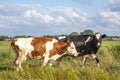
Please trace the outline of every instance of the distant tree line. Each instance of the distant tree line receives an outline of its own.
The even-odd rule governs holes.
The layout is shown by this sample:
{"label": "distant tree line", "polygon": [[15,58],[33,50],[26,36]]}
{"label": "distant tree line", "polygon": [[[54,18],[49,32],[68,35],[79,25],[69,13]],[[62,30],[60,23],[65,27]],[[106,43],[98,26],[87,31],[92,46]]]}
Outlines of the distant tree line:
{"label": "distant tree line", "polygon": [[32,37],[32,36],[20,35],[13,37],[16,38],[25,38]]}
{"label": "distant tree line", "polygon": [[[94,31],[90,29],[86,30],[84,30],[84,31],[79,33],[77,32],[72,32],[71,34],[67,35],[68,34],[56,35],[44,35],[44,37],[46,37],[57,38],[59,36],[71,36],[84,35],[94,35]],[[7,40],[7,41],[12,39],[15,38],[23,38],[34,37],[32,36],[20,35],[12,37],[9,37],[5,35],[1,35],[0,37],[0,41],[4,41]],[[120,36],[108,36],[104,39],[107,40],[120,40]]]}
{"label": "distant tree line", "polygon": [[1,36],[0,37],[0,41],[3,41],[9,39],[9,37],[4,35],[3,35]]}

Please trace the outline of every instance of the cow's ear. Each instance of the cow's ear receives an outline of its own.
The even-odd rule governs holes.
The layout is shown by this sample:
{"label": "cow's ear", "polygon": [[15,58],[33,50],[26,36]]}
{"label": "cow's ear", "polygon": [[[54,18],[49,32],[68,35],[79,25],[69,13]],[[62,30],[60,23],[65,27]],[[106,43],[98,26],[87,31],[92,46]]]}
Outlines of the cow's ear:
{"label": "cow's ear", "polygon": [[106,34],[104,34],[100,37],[105,38],[106,36]]}

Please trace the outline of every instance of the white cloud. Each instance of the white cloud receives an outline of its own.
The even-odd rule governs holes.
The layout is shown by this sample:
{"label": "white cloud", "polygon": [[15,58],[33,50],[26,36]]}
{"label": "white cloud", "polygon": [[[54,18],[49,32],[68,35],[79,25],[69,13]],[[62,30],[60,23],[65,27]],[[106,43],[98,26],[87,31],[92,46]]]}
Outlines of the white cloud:
{"label": "white cloud", "polygon": [[[8,4],[2,4],[3,6],[0,10],[0,33],[4,34],[3,33],[3,30],[4,32],[7,28],[7,32],[11,34],[14,34],[14,31],[16,35],[19,34],[21,34],[28,33],[32,35],[33,33],[36,34],[38,33],[42,35],[49,34],[50,34],[49,32],[56,34],[72,32],[74,30],[79,30],[75,28],[77,28],[77,24],[78,25],[82,25],[86,23],[85,19],[87,20],[89,19],[83,11],[80,11],[80,9],[76,9],[71,7],[64,7],[60,6],[54,7],[45,7],[40,5],[22,4],[14,4],[16,5]],[[64,31],[68,29],[70,30],[68,31]],[[72,26],[76,26],[76,27],[72,27]],[[65,30],[62,29],[64,28]],[[3,28],[4,26],[4,30]],[[82,20],[79,20],[80,19]]]}
{"label": "white cloud", "polygon": [[35,23],[35,19],[37,23],[39,21],[41,23],[50,24],[54,23],[55,24],[68,24],[68,25],[72,24],[76,24],[76,22],[80,24],[79,22],[83,22],[82,23],[87,21],[88,23],[90,21],[88,16],[83,12],[79,10],[69,7],[54,7],[56,8],[51,8],[47,9],[50,11],[48,12],[44,12],[46,11],[46,7],[43,11],[42,13],[41,11],[34,9],[30,10],[26,10],[24,13],[24,16],[25,18],[33,21],[33,19]]}
{"label": "white cloud", "polygon": [[112,11],[120,11],[120,0],[108,0],[108,2],[106,4],[106,9],[108,9]]}
{"label": "white cloud", "polygon": [[[44,35],[49,34],[61,34],[68,33],[76,31],[76,32],[80,32],[86,29],[92,29],[92,30],[104,33],[108,33],[108,36],[110,32],[115,32],[111,30],[115,30],[118,35],[120,35],[119,30],[120,32],[120,13],[118,8],[117,6],[117,10],[113,10],[114,5],[112,8],[111,5],[119,4],[116,2],[109,2],[105,8],[98,15],[93,18],[89,17],[89,15],[83,11],[78,8],[68,7],[60,6],[48,7],[42,6],[39,4],[14,4],[16,5],[8,4],[0,4],[0,33],[4,32],[6,28],[7,32],[17,31],[16,32],[18,34],[22,34],[27,33],[32,35],[33,33],[37,35],[38,34]],[[14,32],[12,33],[13,35],[14,33]],[[114,0],[110,0],[112,1]]]}
{"label": "white cloud", "polygon": [[60,16],[58,16],[55,20],[56,23],[62,23],[65,24],[63,23],[69,24],[69,23],[64,17]]}
{"label": "white cloud", "polygon": [[74,13],[73,11],[72,16],[77,18],[78,16],[79,18],[79,13],[78,15],[75,11]]}
{"label": "white cloud", "polygon": [[0,28],[4,28],[5,26],[5,24],[0,23]]}
{"label": "white cloud", "polygon": [[27,10],[26,12],[25,10],[24,17],[30,19],[36,11],[35,10],[29,11],[31,10]]}
{"label": "white cloud", "polygon": [[[100,18],[102,21],[103,22],[109,26],[107,27],[111,27],[115,30],[115,29],[118,30],[120,29],[119,25],[120,27],[120,5],[119,7],[120,3],[120,0],[108,0],[107,4],[106,2],[107,5],[106,5],[104,10],[99,13]],[[113,27],[114,27],[115,28],[113,28]]]}
{"label": "white cloud", "polygon": [[[24,17],[28,19],[33,19],[34,17],[34,20],[39,20],[41,23],[47,23],[51,22],[54,18],[51,16],[47,14],[43,14],[39,12],[36,10],[27,10],[26,12],[25,10]],[[36,22],[37,22],[38,21],[36,21]]]}
{"label": "white cloud", "polygon": [[44,15],[44,21],[47,23],[51,22],[51,20],[52,22],[54,18],[51,16],[47,14],[48,15]]}
{"label": "white cloud", "polygon": [[42,23],[49,23],[47,24],[52,23],[68,23],[66,19],[65,21],[65,19],[62,15],[55,17],[53,12],[53,16],[51,16],[51,15],[47,13],[45,14],[41,13],[36,10],[27,10],[26,12],[25,10],[24,17],[28,19],[32,19],[35,18],[33,19],[38,20]]}
{"label": "white cloud", "polygon": [[100,13],[100,15],[102,19],[110,24],[113,24],[120,25],[120,13],[118,12],[105,11],[104,11]]}
{"label": "white cloud", "polygon": [[120,36],[120,8],[119,4],[120,6],[120,1],[118,0],[107,0],[109,1],[105,4],[107,4],[101,12],[100,10],[98,17],[97,15],[96,20],[93,21],[95,21],[95,25],[97,29],[100,29],[100,31],[105,32],[109,35],[116,35]]}

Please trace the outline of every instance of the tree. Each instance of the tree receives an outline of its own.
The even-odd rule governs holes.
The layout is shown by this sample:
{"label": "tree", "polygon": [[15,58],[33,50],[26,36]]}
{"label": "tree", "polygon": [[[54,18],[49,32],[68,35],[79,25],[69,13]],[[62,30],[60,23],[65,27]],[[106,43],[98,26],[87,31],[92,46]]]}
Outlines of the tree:
{"label": "tree", "polygon": [[4,36],[0,36],[0,41],[3,41],[8,39],[8,36],[2,35]]}
{"label": "tree", "polygon": [[83,35],[94,35],[94,31],[90,29],[86,30],[85,30],[79,34]]}
{"label": "tree", "polygon": [[75,36],[80,35],[76,32],[72,32],[69,36]]}

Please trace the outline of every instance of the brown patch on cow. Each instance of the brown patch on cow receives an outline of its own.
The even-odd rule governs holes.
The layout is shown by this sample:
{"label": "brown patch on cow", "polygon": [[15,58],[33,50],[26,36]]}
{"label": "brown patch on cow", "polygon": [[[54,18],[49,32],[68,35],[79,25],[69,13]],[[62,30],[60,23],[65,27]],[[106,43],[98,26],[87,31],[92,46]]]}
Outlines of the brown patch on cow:
{"label": "brown patch on cow", "polygon": [[31,45],[33,45],[34,49],[35,50],[31,52],[33,53],[31,53],[33,57],[38,56],[43,56],[44,52],[45,54],[46,48],[46,44],[48,41],[52,41],[53,39],[52,38],[42,37],[35,37],[32,41]]}
{"label": "brown patch on cow", "polygon": [[55,44],[54,42],[53,48],[54,49],[50,50],[50,54],[49,57],[51,57],[57,54],[62,55],[67,49],[67,48],[70,44],[67,42],[56,42]]}

